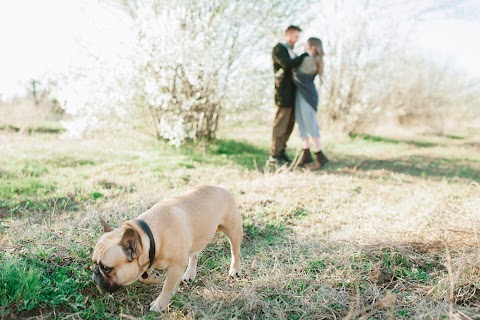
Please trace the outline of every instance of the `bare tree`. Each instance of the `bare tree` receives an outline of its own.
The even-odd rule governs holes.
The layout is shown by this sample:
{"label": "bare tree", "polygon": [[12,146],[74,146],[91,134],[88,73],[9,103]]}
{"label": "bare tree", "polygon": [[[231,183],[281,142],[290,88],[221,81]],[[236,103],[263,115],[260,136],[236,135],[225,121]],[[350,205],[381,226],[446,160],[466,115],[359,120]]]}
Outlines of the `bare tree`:
{"label": "bare tree", "polygon": [[470,115],[474,115],[476,106],[480,105],[479,82],[474,80],[469,80],[466,76],[454,71],[447,65],[443,66],[421,57],[407,56],[402,59],[403,68],[396,71],[396,75],[392,80],[392,84],[390,88],[377,96],[379,103],[394,116],[402,126],[419,126],[432,129],[437,133],[443,133],[446,119],[465,119]]}
{"label": "bare tree", "polygon": [[[439,6],[433,1],[418,2],[408,1],[373,2],[366,0],[344,1],[320,1],[318,5],[318,20],[312,29],[324,40],[324,45],[327,53],[325,79],[323,83],[321,104],[324,123],[330,127],[336,127],[347,133],[363,130],[365,126],[373,123],[382,117],[385,111],[392,111],[397,114],[401,123],[411,122],[413,118],[425,120],[428,115],[437,119],[447,107],[456,108],[456,103],[445,96],[447,79],[453,79],[452,74],[447,68],[440,68],[433,63],[421,61],[409,52],[409,39],[412,35],[418,19],[426,14],[440,14],[449,9],[451,5]],[[455,100],[460,101],[464,97],[458,83],[448,82],[455,89]]]}
{"label": "bare tree", "polygon": [[373,4],[367,0],[353,1],[320,1],[318,7],[319,17],[318,22],[314,27],[322,38],[327,53],[325,78],[321,103],[326,124],[330,127],[337,126],[341,130],[348,133],[356,130],[378,112],[378,107],[371,97],[375,95],[376,83],[386,76],[382,71],[386,69],[389,59],[398,47],[402,37],[399,33],[398,24],[401,22],[397,19],[392,19],[385,9],[383,4]]}
{"label": "bare tree", "polygon": [[48,85],[49,84],[45,85],[43,83],[36,79],[31,79],[28,83],[29,85],[27,89],[27,91],[31,96],[33,99],[34,103],[38,106],[48,95]]}

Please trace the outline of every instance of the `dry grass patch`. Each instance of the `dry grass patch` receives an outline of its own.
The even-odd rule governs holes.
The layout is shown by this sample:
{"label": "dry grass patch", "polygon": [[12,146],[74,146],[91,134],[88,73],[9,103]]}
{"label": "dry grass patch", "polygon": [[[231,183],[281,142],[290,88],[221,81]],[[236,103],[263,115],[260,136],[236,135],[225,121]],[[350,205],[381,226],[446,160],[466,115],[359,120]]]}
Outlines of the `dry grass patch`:
{"label": "dry grass patch", "polygon": [[[458,139],[442,139],[440,146],[427,146],[417,143],[359,140],[330,142],[328,149],[333,165],[320,172],[300,170],[278,174],[261,171],[267,153],[265,146],[225,139],[212,145],[190,146],[180,151],[143,137],[110,140],[94,138],[73,143],[53,137],[1,134],[0,151],[8,157],[0,159],[2,184],[22,185],[37,181],[55,186],[45,192],[39,187],[3,191],[0,213],[1,223],[0,280],[8,285],[0,288],[0,315],[4,318],[72,318],[152,319],[157,316],[146,308],[161,289],[139,283],[125,288],[114,295],[101,294],[91,281],[90,261],[91,251],[101,231],[96,217],[99,212],[114,226],[136,216],[157,201],[180,193],[200,184],[214,184],[231,189],[244,216],[245,235],[242,250],[243,279],[233,280],[228,278],[229,253],[228,240],[221,234],[201,253],[197,278],[192,285],[182,284],[165,318],[178,319],[340,319],[349,315],[359,318],[371,312],[370,319],[432,319],[452,317],[478,319],[480,314],[479,229],[480,188],[477,182],[479,163],[474,147],[459,146]],[[421,154],[433,163],[423,175],[414,170],[381,162],[388,158],[412,157]],[[465,159],[472,171],[459,172],[457,158]],[[64,198],[75,203],[75,208],[59,202]],[[367,154],[370,162],[368,166],[362,164],[362,154]],[[33,205],[14,209],[26,199]],[[435,172],[437,167],[447,173],[444,178]],[[450,160],[436,162],[440,155]],[[25,287],[15,286],[20,278]]]}

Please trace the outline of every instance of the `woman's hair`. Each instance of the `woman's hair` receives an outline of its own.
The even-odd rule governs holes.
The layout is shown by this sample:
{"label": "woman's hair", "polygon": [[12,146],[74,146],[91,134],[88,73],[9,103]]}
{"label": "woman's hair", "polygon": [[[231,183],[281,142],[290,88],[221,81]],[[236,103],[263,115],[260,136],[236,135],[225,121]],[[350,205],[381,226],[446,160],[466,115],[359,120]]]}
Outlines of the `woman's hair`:
{"label": "woman's hair", "polygon": [[322,41],[318,38],[313,38],[313,37],[308,39],[307,43],[312,50],[317,67],[317,74],[321,76],[323,74],[324,64],[323,58],[324,54],[322,43]]}

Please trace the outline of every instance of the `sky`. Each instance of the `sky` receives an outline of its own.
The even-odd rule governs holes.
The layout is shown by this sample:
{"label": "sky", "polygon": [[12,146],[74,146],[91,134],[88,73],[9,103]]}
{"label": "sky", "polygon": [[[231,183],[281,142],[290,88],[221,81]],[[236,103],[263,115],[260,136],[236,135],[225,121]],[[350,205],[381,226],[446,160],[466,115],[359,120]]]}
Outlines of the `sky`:
{"label": "sky", "polygon": [[105,5],[95,0],[0,0],[0,92],[5,98],[23,92],[25,87],[25,83],[32,79],[42,79],[46,74],[67,72],[73,67],[88,65],[94,55],[98,55],[106,59],[114,59],[118,54],[123,52],[132,35],[128,24],[128,19],[115,9],[109,8]]}
{"label": "sky", "polygon": [[480,79],[480,43],[478,40],[480,36],[480,0],[443,0],[441,1],[436,1],[438,11],[432,11],[421,14],[418,19],[418,33],[414,36],[417,40],[416,45],[423,54],[441,63],[447,63],[451,64],[459,70],[473,77]]}
{"label": "sky", "polygon": [[[0,99],[7,99],[24,92],[26,84],[30,79],[43,79],[47,74],[68,72],[72,67],[87,66],[93,55],[99,55],[106,59],[113,59],[125,52],[134,35],[130,31],[128,18],[116,9],[108,8],[104,2],[91,0],[0,0]],[[468,75],[480,79],[480,42],[478,38],[480,34],[480,0],[439,0],[434,2],[437,10],[422,12],[419,16],[413,46],[422,54],[442,64],[448,63]]]}

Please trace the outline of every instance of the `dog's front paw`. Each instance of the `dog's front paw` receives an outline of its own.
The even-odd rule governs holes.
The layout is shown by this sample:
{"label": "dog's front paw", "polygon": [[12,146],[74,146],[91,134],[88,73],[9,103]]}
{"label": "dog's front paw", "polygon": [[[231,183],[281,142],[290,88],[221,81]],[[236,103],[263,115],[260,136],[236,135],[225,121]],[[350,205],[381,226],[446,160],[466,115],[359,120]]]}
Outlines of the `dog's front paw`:
{"label": "dog's front paw", "polygon": [[234,268],[230,268],[229,273],[229,275],[233,278],[238,278],[242,276],[241,271],[238,269]]}
{"label": "dog's front paw", "polygon": [[166,299],[160,299],[160,297],[155,300],[151,302],[150,307],[150,311],[159,312],[159,313],[167,311],[168,303],[169,305],[169,300],[163,301]]}
{"label": "dog's front paw", "polygon": [[196,277],[196,270],[191,270],[187,269],[187,270],[184,274],[181,280],[189,283],[193,282]]}

